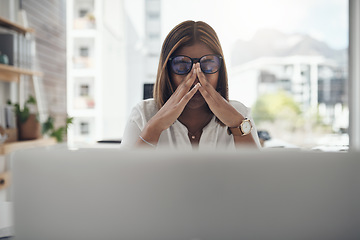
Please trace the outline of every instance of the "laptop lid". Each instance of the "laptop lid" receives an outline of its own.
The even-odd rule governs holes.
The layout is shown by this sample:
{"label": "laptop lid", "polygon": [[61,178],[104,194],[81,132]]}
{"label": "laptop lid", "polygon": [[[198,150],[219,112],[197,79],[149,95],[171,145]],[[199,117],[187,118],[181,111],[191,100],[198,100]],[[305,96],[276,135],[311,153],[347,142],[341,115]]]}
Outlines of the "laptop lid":
{"label": "laptop lid", "polygon": [[292,151],[190,152],[142,151],[125,151],[117,149],[86,149],[74,151],[61,149],[46,149],[40,148],[17,152],[12,158],[15,238],[19,240],[78,239],[125,239],[148,240],[177,239],[181,240],[250,239],[358,239],[360,233],[359,226],[359,153],[323,153]]}

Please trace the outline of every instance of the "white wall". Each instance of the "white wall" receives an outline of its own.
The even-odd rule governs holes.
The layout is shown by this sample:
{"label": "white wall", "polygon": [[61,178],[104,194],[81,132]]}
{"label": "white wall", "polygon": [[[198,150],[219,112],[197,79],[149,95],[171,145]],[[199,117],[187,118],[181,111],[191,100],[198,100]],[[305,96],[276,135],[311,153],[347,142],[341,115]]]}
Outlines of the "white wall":
{"label": "white wall", "polygon": [[128,84],[127,77],[125,42],[124,25],[124,6],[123,1],[111,0],[106,0],[104,3],[104,13],[103,41],[102,52],[103,50],[102,83],[103,94],[102,99],[102,112],[103,121],[102,125],[103,129],[103,139],[117,139],[122,136],[126,122],[127,114],[125,110],[127,105],[127,93],[126,89]]}

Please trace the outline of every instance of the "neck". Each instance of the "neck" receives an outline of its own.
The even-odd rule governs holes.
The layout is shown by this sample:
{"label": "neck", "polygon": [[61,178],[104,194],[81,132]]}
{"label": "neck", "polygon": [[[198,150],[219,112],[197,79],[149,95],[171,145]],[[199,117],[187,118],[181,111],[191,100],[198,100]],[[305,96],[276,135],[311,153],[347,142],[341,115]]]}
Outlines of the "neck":
{"label": "neck", "polygon": [[195,109],[191,109],[185,108],[184,110],[178,119],[182,124],[186,126],[189,132],[194,133],[202,129],[211,119],[213,115],[213,114],[207,106],[206,107],[206,108]]}

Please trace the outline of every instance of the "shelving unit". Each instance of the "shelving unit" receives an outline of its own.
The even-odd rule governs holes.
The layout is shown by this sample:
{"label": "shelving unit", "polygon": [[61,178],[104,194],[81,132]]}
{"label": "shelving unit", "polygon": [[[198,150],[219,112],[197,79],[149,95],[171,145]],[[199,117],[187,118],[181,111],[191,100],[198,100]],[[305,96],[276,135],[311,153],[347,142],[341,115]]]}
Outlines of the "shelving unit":
{"label": "shelving unit", "polygon": [[[18,24],[1,17],[0,18],[0,28],[15,32],[15,37],[18,38],[17,43],[19,46],[19,50],[17,58],[18,58],[20,66],[15,66],[0,64],[0,81],[7,82],[13,82],[18,83],[19,101],[20,105],[22,105],[21,91],[23,82],[21,80],[23,76],[29,76],[34,84],[35,95],[40,95],[39,91],[37,91],[38,85],[37,78],[43,76],[43,72],[33,71],[31,68],[22,66],[22,60],[20,54],[21,54],[20,50],[26,50],[21,48],[20,49],[20,45],[26,45],[26,36],[29,34],[34,34],[35,30],[31,28],[26,28]],[[41,98],[39,96],[35,96],[38,101],[38,107],[39,111],[43,111],[42,110]]]}
{"label": "shelving unit", "polygon": [[[31,45],[34,41],[33,37],[35,30],[31,28],[26,28],[16,23],[0,17],[0,29],[4,29],[3,33],[12,35],[12,39],[14,48],[14,52],[12,65],[0,64],[0,82],[5,82],[4,86],[9,86],[10,92],[10,97],[12,101],[17,101],[21,106],[24,102],[24,92],[26,85],[26,81],[32,81],[39,114],[40,114],[40,122],[44,121],[45,116],[40,93],[40,80],[44,74],[38,71],[34,71],[32,67],[34,65],[33,54],[31,54]],[[0,238],[8,236],[12,234],[12,205],[8,189],[11,184],[10,156],[11,153],[22,149],[55,145],[57,142],[55,138],[44,138],[40,139],[23,141],[18,141],[0,144]]]}
{"label": "shelving unit", "polygon": [[0,81],[12,82],[16,82],[19,83],[21,74],[22,75],[26,75],[31,76],[41,77],[43,76],[43,72],[33,71],[26,69],[16,67],[3,64],[0,64]]}
{"label": "shelving unit", "polygon": [[16,23],[10,21],[4,18],[0,17],[0,27],[2,27],[8,29],[13,30],[21,34],[25,35],[27,33],[33,33],[34,31],[34,29],[30,28],[25,28],[22,26]]}
{"label": "shelving unit", "polygon": [[[40,114],[42,110],[41,96],[40,98],[39,93],[39,85],[38,78],[42,77],[44,73],[37,71],[31,70],[31,64],[27,67],[0,64],[0,82],[4,82],[13,83],[17,84],[19,93],[17,97],[21,106],[22,103],[21,94],[21,90],[23,87],[24,81],[23,77],[26,76],[32,80],[35,92],[35,96],[37,100],[38,108]],[[19,141],[0,144],[0,184],[4,187],[9,179],[2,179],[3,176],[9,176],[9,170],[6,165],[10,153],[20,149],[30,148],[34,147],[47,146],[56,144],[56,140],[53,138],[47,138],[45,139],[39,139],[27,141]],[[27,34],[33,34],[35,31],[31,28],[25,28],[15,23],[1,17],[0,18],[0,28],[4,29],[14,35],[14,39],[16,38],[21,39],[16,43],[21,44],[26,44],[26,40]],[[6,193],[3,188],[0,192],[0,203],[6,201]],[[21,61],[21,50],[26,51],[26,48],[19,48],[17,53],[18,55],[19,64]]]}
{"label": "shelving unit", "polygon": [[[21,91],[23,87],[23,81],[21,81],[24,76],[28,76],[33,82],[35,92],[35,96],[37,100],[38,109],[41,115],[42,111],[43,112],[40,94],[39,89],[39,83],[38,78],[43,76],[43,72],[35,71],[28,67],[25,68],[21,66],[15,66],[10,65],[0,64],[0,81],[5,82],[13,82],[18,84],[18,92],[19,92],[18,96],[19,104],[22,105],[23,101]],[[1,17],[0,18],[0,27],[6,30],[15,32],[15,37],[23,40],[18,40],[17,45],[24,45],[24,42],[22,42],[24,39],[26,45],[26,41],[25,39],[27,35],[35,33],[34,29],[30,28],[26,28],[18,24]],[[26,50],[19,47],[19,52],[16,53],[20,56],[17,56],[19,63],[21,65],[22,61],[20,54],[21,54],[20,50]]]}

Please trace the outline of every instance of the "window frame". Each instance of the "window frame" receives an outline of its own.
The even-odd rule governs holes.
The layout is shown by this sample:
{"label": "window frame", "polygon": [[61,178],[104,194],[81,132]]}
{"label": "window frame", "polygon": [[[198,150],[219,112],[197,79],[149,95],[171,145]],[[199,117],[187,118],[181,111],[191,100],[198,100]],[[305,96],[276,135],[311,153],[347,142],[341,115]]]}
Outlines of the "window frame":
{"label": "window frame", "polygon": [[360,1],[356,0],[349,0],[349,46],[348,50],[349,66],[349,82],[348,86],[349,100],[349,149],[351,150],[360,151],[360,66]]}

